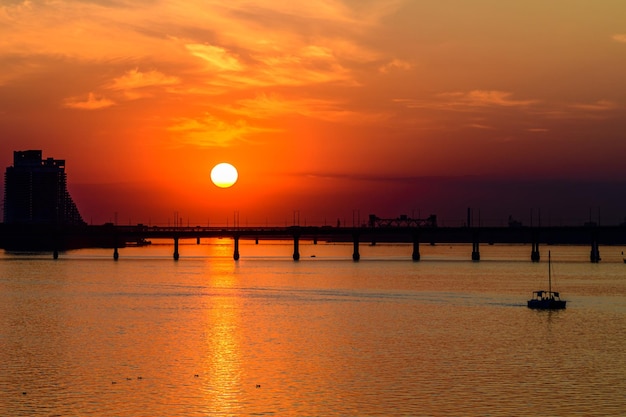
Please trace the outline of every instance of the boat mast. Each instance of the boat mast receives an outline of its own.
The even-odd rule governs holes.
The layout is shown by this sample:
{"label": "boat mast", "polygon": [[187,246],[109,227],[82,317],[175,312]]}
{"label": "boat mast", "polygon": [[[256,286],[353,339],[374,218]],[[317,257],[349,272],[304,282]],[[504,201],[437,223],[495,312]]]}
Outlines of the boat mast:
{"label": "boat mast", "polygon": [[551,287],[551,261],[550,252],[549,250],[548,257],[549,275],[549,296],[553,295],[552,294]]}

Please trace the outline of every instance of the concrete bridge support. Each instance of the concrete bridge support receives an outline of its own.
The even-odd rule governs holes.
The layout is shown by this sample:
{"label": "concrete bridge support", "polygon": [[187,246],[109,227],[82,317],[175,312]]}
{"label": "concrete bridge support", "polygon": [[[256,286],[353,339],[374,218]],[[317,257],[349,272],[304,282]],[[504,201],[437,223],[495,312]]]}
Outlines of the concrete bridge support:
{"label": "concrete bridge support", "polygon": [[233,235],[234,244],[233,260],[238,261],[240,257],[239,250],[239,236],[235,235],[234,237]]}
{"label": "concrete bridge support", "polygon": [[293,259],[294,261],[298,261],[300,259],[299,246],[299,235],[294,235],[294,244]]}
{"label": "concrete bridge support", "polygon": [[591,245],[590,258],[590,262],[595,263],[599,263],[601,259],[599,250],[598,235],[598,231],[594,229],[591,234]]}
{"label": "concrete bridge support", "polygon": [[179,239],[178,237],[174,237],[174,248],[173,259],[177,261],[179,258]]}
{"label": "concrete bridge support", "polygon": [[355,262],[359,261],[360,259],[359,246],[359,233],[354,231],[353,236],[353,253],[352,257]]}
{"label": "concrete bridge support", "polygon": [[597,240],[594,239],[591,244],[590,261],[593,263],[599,263],[601,259],[599,250],[599,246]]}
{"label": "concrete bridge support", "polygon": [[113,253],[113,258],[116,262],[119,258],[119,252],[118,248],[120,239],[119,239],[117,234],[114,234],[113,239],[114,252]]}
{"label": "concrete bridge support", "polygon": [[420,255],[419,246],[419,234],[414,232],[413,237],[413,245],[412,260],[415,261],[419,261],[421,257]]}
{"label": "concrete bridge support", "polygon": [[539,262],[540,260],[539,242],[538,241],[534,241],[530,244],[532,244],[531,255],[531,261],[534,262]]}
{"label": "concrete bridge support", "polygon": [[539,231],[535,229],[532,233],[531,242],[532,247],[531,250],[531,261],[534,262],[538,262],[540,261],[539,240]]}
{"label": "concrete bridge support", "polygon": [[471,254],[472,261],[479,261],[480,259],[479,240],[479,236],[478,232],[474,232],[473,234],[472,243],[472,256]]}

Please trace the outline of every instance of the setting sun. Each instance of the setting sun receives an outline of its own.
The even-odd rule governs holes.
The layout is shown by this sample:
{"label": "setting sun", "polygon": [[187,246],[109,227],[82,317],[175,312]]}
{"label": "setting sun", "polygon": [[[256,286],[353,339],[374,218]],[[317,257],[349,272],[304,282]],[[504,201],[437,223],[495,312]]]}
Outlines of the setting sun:
{"label": "setting sun", "polygon": [[221,188],[226,188],[230,187],[235,184],[238,178],[238,173],[235,167],[228,163],[220,163],[213,168],[211,172],[211,179],[213,183],[217,186]]}

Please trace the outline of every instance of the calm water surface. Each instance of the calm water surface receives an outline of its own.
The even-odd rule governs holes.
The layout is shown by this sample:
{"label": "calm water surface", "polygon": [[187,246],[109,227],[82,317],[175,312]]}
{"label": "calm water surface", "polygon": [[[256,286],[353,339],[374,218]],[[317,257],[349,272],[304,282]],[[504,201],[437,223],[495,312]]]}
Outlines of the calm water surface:
{"label": "calm water surface", "polygon": [[0,254],[0,416],[438,416],[461,415],[502,416],[626,415],[626,265],[622,261],[624,247],[603,247],[601,264],[588,263],[588,247],[551,247],[554,285],[569,302],[565,311],[539,312],[525,308],[530,292],[547,286],[547,247],[542,247],[543,261],[530,263],[530,246],[481,246],[482,262],[470,262],[470,246],[422,246],[422,262],[411,262],[411,245],[361,245],[361,262],[351,262],[352,244],[301,244],[302,261],[293,263],[291,242],[241,242],[239,262],[232,261],[232,241],[225,239],[180,246],[181,259],[175,263],[169,243],[121,250],[119,262],[112,261],[112,250],[82,250],[63,253],[55,262],[50,254]]}

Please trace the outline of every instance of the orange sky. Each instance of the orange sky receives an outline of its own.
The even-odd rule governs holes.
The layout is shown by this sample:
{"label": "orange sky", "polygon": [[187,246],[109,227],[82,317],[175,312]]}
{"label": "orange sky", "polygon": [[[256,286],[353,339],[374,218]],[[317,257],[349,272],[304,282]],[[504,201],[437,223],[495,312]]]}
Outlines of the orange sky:
{"label": "orange sky", "polygon": [[[480,210],[482,219],[501,222],[511,213],[525,221],[532,209],[539,209],[553,221],[586,220],[590,210],[611,222],[623,221],[626,211],[626,2],[619,0],[496,1],[492,0],[393,0],[247,1],[71,0],[26,1],[8,0],[0,6],[0,165],[11,165],[14,150],[43,149],[44,156],[66,160],[70,191],[86,221],[100,224],[117,216],[120,223],[167,223],[177,211],[184,221],[196,224],[231,222],[236,210],[241,224],[292,224],[295,210],[304,224],[336,223],[337,218],[351,224],[356,209],[363,220],[370,212],[386,217],[435,213],[450,223],[464,220],[466,206]],[[210,168],[224,160],[239,168],[239,181],[232,189],[219,189],[210,183]]]}

